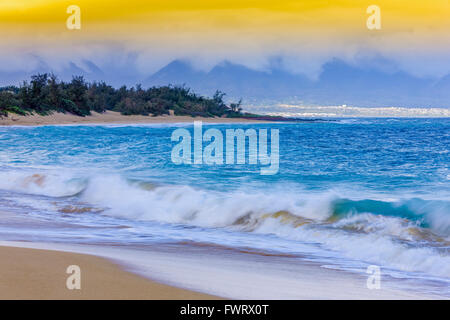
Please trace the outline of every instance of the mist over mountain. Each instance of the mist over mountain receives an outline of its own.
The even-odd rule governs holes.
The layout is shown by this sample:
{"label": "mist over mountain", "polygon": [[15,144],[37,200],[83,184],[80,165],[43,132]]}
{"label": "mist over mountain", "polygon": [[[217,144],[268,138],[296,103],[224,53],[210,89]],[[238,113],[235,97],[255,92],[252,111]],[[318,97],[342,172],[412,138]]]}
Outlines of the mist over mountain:
{"label": "mist over mountain", "polygon": [[266,72],[253,70],[241,65],[224,62],[214,67],[208,72],[195,70],[188,62],[177,60],[170,63],[143,81],[143,86],[167,85],[165,84],[185,85],[200,93],[210,95],[217,89],[223,90],[229,97],[234,99],[242,97],[245,103],[297,103],[323,105],[334,105],[387,106],[422,107],[450,107],[450,74],[442,79],[424,78],[419,78],[398,70],[393,72],[376,64],[364,66],[353,66],[335,58],[323,66],[322,71],[318,79],[314,80],[300,74],[293,74],[285,70],[274,68]]}
{"label": "mist over mountain", "polygon": [[[133,86],[139,83],[146,87],[169,85],[184,85],[199,94],[212,96],[216,90],[225,91],[227,100],[243,99],[244,104],[258,105],[289,104],[333,105],[349,105],[371,107],[397,106],[404,107],[450,107],[450,74],[441,78],[420,78],[400,70],[387,60],[376,59],[353,65],[338,59],[334,59],[324,64],[316,80],[301,74],[295,74],[277,65],[265,71],[254,70],[245,66],[225,61],[206,71],[195,69],[188,61],[174,60],[150,76],[144,78],[138,71],[135,65],[110,66],[101,68],[88,59],[77,63],[71,62],[64,68],[54,73],[61,79],[67,81],[74,75],[82,75],[89,81],[103,81],[115,87],[124,85]],[[0,72],[0,85],[19,84],[24,80],[28,80],[32,74],[54,71],[43,62],[30,72]]]}
{"label": "mist over mountain", "polygon": [[4,71],[0,71],[0,86],[19,85],[24,81],[29,81],[31,76],[40,73],[53,73],[61,80],[66,81],[70,81],[73,76],[82,76],[88,81],[103,81],[117,88],[124,85],[129,86],[133,86],[141,82],[141,78],[142,78],[136,70],[135,66],[131,64],[123,66],[112,65],[108,64],[107,66],[102,68],[98,66],[93,62],[91,60],[85,59],[79,62],[68,61],[65,67],[57,69],[53,68],[38,57],[32,57],[39,61],[38,65],[34,68],[30,70]]}

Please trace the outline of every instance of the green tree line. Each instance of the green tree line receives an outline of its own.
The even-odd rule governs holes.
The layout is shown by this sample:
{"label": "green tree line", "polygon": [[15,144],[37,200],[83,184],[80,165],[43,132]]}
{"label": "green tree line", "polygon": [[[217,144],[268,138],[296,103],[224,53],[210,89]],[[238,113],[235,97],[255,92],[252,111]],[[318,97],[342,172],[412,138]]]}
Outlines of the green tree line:
{"label": "green tree line", "polygon": [[70,82],[61,81],[53,74],[43,74],[32,75],[30,82],[25,81],[20,87],[10,86],[0,88],[0,116],[7,116],[9,112],[24,115],[34,113],[45,115],[55,112],[71,113],[80,116],[90,115],[92,111],[101,113],[107,110],[117,111],[125,115],[149,115],[156,116],[169,114],[169,110],[173,110],[176,115],[184,115],[210,117],[220,116],[236,117],[241,115],[241,101],[227,105],[224,101],[224,93],[217,91],[212,98],[204,97],[196,94],[184,86],[163,86],[144,89],[139,85],[128,88],[124,86],[117,89],[103,82],[88,82],[81,76],[74,76]]}

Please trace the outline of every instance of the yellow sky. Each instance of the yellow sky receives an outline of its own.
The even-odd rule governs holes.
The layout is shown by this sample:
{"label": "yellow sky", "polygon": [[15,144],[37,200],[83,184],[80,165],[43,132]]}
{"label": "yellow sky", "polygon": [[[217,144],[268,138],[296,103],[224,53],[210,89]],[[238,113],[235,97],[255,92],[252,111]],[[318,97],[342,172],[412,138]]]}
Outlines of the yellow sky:
{"label": "yellow sky", "polygon": [[[216,37],[234,42],[238,40],[248,41],[248,37],[259,40],[274,38],[298,39],[306,37],[313,38],[323,35],[323,46],[327,47],[326,40],[331,37],[353,38],[355,40],[373,36],[366,28],[366,8],[375,2],[381,8],[382,18],[382,28],[376,36],[401,32],[416,32],[429,37],[440,36],[450,30],[450,5],[448,0],[359,0],[355,1],[345,0],[328,1],[324,0],[192,0],[68,0],[0,0],[0,34],[4,41],[22,42],[33,41],[39,36],[39,41],[63,43],[68,35],[78,41],[82,39],[104,41],[114,40],[132,41],[137,44],[148,41],[150,37],[185,38],[196,37],[204,46]],[[66,12],[67,7],[74,4],[81,8],[82,29],[75,32],[67,30],[65,22],[68,16]]]}
{"label": "yellow sky", "polygon": [[381,9],[387,26],[405,26],[405,24],[437,28],[449,25],[450,15],[450,5],[448,0],[374,0],[370,1],[360,0],[353,1],[347,0],[328,1],[324,0],[214,0],[170,0],[73,0],[69,1],[45,0],[0,0],[0,23],[39,25],[54,24],[64,24],[67,6],[74,4],[81,8],[84,24],[94,24],[105,21],[111,24],[136,23],[147,24],[164,23],[171,14],[181,19],[180,23],[187,22],[197,12],[196,19],[208,21],[212,17],[219,18],[228,18],[221,26],[233,28],[237,22],[245,21],[249,13],[261,20],[284,14],[297,18],[289,21],[292,26],[307,25],[312,22],[317,25],[327,26],[340,22],[338,27],[352,25],[356,22],[365,21],[366,16],[365,9],[372,4],[377,4]]}
{"label": "yellow sky", "polygon": [[[309,63],[308,59],[322,61],[334,56],[350,57],[362,50],[373,49],[388,57],[415,67],[419,58],[411,57],[411,52],[437,52],[438,57],[448,56],[450,45],[450,0],[444,0],[269,0],[62,0],[0,0],[0,55],[11,56],[13,51],[30,52],[40,51],[39,56],[51,55],[46,51],[62,51],[66,56],[75,53],[79,56],[100,55],[99,43],[112,43],[141,54],[144,60],[171,59],[181,55],[193,57],[202,61],[214,54],[219,59],[234,59],[239,62],[258,65],[269,55],[282,55],[308,61],[301,70],[315,64],[314,72],[320,69],[320,63]],[[374,3],[381,8],[382,30],[371,31],[366,28],[366,8]],[[70,30],[66,29],[67,9],[68,5],[78,5],[81,10],[82,30]],[[438,61],[432,56],[423,59],[430,59],[429,65]],[[438,71],[442,66],[434,66]],[[51,59],[56,60],[52,52]]]}

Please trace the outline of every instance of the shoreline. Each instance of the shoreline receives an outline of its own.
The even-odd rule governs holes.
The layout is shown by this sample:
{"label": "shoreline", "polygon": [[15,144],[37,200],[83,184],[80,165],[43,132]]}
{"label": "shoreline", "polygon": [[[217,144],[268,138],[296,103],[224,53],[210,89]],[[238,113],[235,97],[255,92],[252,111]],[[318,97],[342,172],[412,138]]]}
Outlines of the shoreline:
{"label": "shoreline", "polygon": [[[98,256],[68,252],[8,246],[1,244],[0,249],[0,300],[49,300],[92,300],[96,299],[105,300],[128,299],[151,300],[209,300],[222,298],[160,283],[124,270],[121,266]],[[80,267],[81,273],[81,290],[69,290],[66,285],[67,278],[71,275],[66,273],[67,267],[71,265],[76,265]]]}
{"label": "shoreline", "polygon": [[[370,290],[366,288],[366,277],[342,271],[324,268],[317,264],[285,257],[272,257],[256,255],[237,254],[220,250],[202,250],[192,247],[170,247],[158,245],[143,249],[105,246],[7,241],[0,241],[0,259],[4,252],[8,252],[8,261],[0,260],[0,273],[4,276],[4,268],[16,277],[8,275],[6,285],[0,279],[0,299],[50,299],[49,296],[42,297],[44,291],[39,285],[46,281],[49,288],[58,279],[58,291],[52,293],[55,299],[237,299],[269,300],[280,299],[342,299],[346,300],[363,299],[375,300],[432,299],[443,297],[397,288],[382,286],[381,290]],[[90,263],[87,270],[85,264],[80,268],[93,274],[96,270],[100,278],[91,277],[87,279],[84,288],[91,286],[94,290],[80,296],[65,288],[65,283],[68,276],[65,272],[68,265]],[[45,270],[54,270],[58,257],[66,257],[58,269],[58,278],[54,276],[56,271],[44,273]],[[20,248],[32,249],[22,256],[22,262],[13,257],[21,252]],[[30,291],[26,297],[20,294],[20,289]],[[11,296],[11,290],[15,291],[17,296]],[[254,269],[254,265],[259,265],[259,269]],[[11,268],[11,262],[17,268]],[[4,295],[8,291],[9,297]],[[60,291],[63,295],[57,296]]]}
{"label": "shoreline", "polygon": [[91,116],[82,117],[67,113],[55,113],[44,116],[35,114],[24,116],[9,113],[8,117],[0,118],[0,126],[34,126],[57,125],[79,125],[124,124],[154,124],[187,123],[197,121],[208,123],[268,123],[273,122],[266,119],[229,118],[212,118],[202,117],[180,116],[169,115],[152,117],[153,116],[132,115],[126,116],[114,111],[107,111],[101,114],[93,111]]}

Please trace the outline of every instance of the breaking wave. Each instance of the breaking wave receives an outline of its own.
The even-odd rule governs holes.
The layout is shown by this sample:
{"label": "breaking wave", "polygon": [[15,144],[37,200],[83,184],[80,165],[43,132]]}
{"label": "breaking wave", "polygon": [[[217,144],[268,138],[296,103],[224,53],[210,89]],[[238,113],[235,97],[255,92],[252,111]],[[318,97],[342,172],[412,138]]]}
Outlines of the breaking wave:
{"label": "breaking wave", "polygon": [[266,190],[250,188],[224,192],[194,188],[183,185],[158,185],[151,183],[126,179],[116,175],[84,178],[37,173],[31,174],[9,172],[0,174],[0,189],[56,197],[75,197],[93,208],[100,207],[106,210],[74,210],[70,208],[65,211],[77,214],[89,213],[106,215],[136,221],[151,221],[211,228],[227,228],[237,231],[272,235],[289,240],[315,244],[349,258],[380,264],[406,271],[422,272],[438,276],[450,277],[450,201],[444,199],[426,200],[418,198],[402,199],[348,199],[339,191],[313,192],[299,189],[277,188]]}
{"label": "breaking wave", "polygon": [[280,104],[281,105],[266,107],[256,107],[250,108],[250,111],[255,112],[261,112],[269,115],[291,117],[329,117],[333,118],[346,117],[363,117],[386,118],[446,118],[450,117],[450,109],[446,108],[421,108],[389,107],[364,107],[348,106],[344,105],[340,106],[307,106]]}

